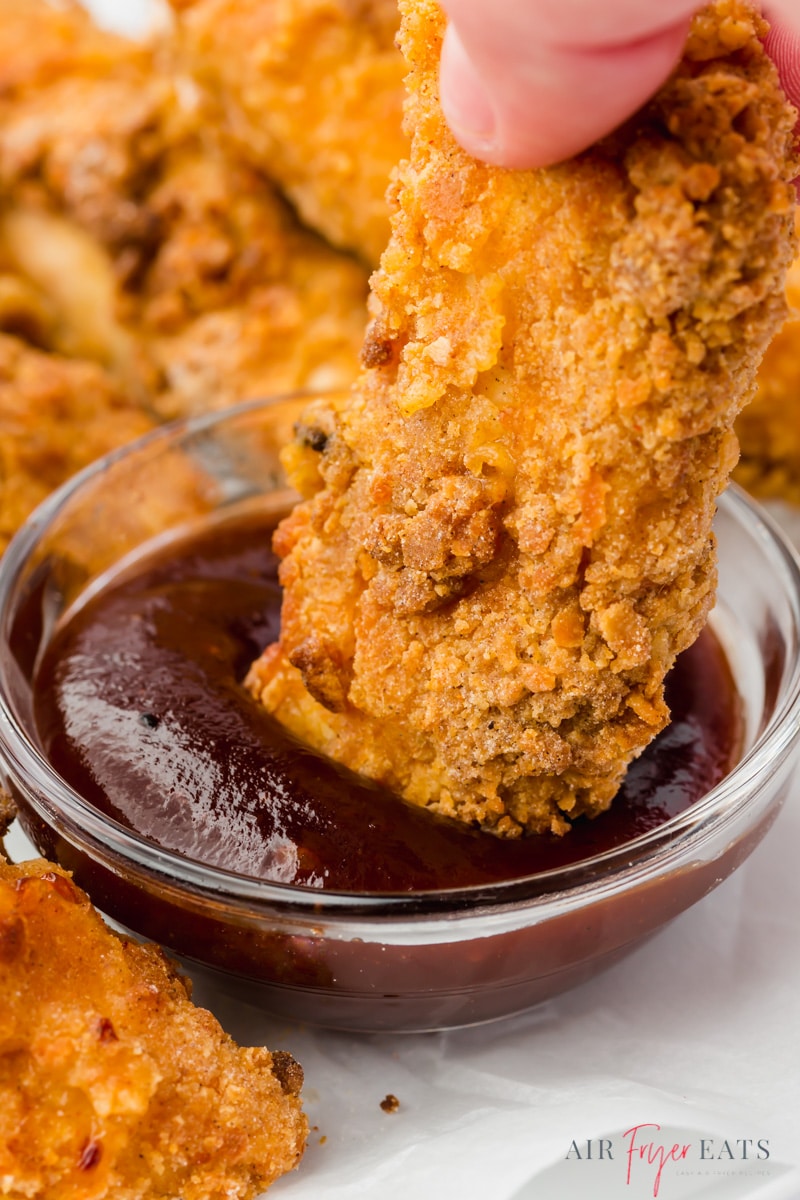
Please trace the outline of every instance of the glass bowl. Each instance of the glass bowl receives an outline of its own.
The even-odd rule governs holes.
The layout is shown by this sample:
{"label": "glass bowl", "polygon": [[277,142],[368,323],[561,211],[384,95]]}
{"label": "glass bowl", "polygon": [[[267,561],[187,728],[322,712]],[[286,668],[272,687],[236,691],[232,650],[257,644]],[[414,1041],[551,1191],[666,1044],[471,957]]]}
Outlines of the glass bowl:
{"label": "glass bowl", "polygon": [[54,494],[22,528],[0,563],[0,741],[5,785],[19,807],[22,826],[42,854],[68,867],[98,907],[121,925],[208,969],[276,1014],[343,1030],[422,1031],[477,1023],[513,1014],[593,976],[709,892],[745,860],[771,825],[790,787],[800,744],[800,573],[796,556],[775,526],[741,493],[731,489],[721,500],[717,521],[721,589],[711,621],[727,655],[745,708],[745,736],[741,760],[725,779],[685,812],[620,847],[571,866],[496,885],[432,892],[382,895],[326,892],[264,882],[190,861],[150,843],[93,808],[56,774],[40,751],[32,718],[31,677],[63,611],[143,546],[201,523],[267,506],[282,511],[294,500],[277,457],[307,399],[296,396],[253,403],[160,430],[96,464]]}

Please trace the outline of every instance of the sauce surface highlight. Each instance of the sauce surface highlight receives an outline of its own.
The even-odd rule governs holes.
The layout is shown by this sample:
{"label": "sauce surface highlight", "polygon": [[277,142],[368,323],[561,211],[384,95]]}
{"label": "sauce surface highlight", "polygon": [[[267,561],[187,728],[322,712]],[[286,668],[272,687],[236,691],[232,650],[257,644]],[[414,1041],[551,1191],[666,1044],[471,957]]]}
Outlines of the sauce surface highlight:
{"label": "sauce surface highlight", "polygon": [[579,821],[568,835],[503,840],[430,816],[302,746],[254,701],[240,684],[251,662],[278,635],[280,599],[276,560],[269,549],[274,516],[217,526],[146,556],[80,607],[58,630],[43,659],[35,683],[36,720],[42,747],[55,769],[94,806],[157,845],[200,862],[266,880],[337,891],[402,892],[487,885],[578,862],[621,845],[683,811],[723,778],[736,762],[741,742],[740,702],[722,649],[709,629],[680,658],[666,684],[673,722],[632,766],[611,810],[593,821]]}

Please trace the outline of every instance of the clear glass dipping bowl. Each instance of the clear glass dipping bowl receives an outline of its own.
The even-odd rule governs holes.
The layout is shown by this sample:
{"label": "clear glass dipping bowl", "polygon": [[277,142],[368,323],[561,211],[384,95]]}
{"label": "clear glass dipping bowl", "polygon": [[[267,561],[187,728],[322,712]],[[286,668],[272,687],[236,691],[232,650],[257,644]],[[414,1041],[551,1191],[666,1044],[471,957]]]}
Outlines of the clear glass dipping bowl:
{"label": "clear glass dipping bowl", "polygon": [[91,807],[53,771],[39,749],[31,715],[31,676],[60,616],[80,595],[147,543],[259,505],[283,511],[293,500],[277,456],[306,400],[294,396],[255,403],[165,429],[96,464],[52,496],[25,525],[0,563],[0,742],[5,786],[17,802],[24,830],[43,854],[70,869],[98,907],[124,926],[220,973],[220,979],[254,994],[265,1008],[290,1018],[348,1030],[430,1030],[481,1022],[518,1012],[594,975],[705,895],[744,861],[769,828],[790,788],[800,746],[800,572],[795,554],[773,524],[742,494],[732,490],[722,498],[717,525],[721,592],[711,623],[726,650],[746,709],[744,754],[734,771],[694,806],[650,833],[581,864],[490,887],[404,895],[336,894],[267,883],[197,864],[147,842]]}

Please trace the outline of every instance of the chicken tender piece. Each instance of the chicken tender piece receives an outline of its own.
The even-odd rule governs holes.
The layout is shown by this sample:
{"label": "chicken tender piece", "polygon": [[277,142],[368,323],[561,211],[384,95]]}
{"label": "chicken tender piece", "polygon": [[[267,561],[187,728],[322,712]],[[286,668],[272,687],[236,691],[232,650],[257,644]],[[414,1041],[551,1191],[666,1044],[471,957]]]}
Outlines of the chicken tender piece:
{"label": "chicken tender piece", "polygon": [[55,348],[68,355],[90,357],[111,369],[128,391],[162,417],[187,416],[267,393],[345,385],[355,378],[365,322],[366,271],[301,227],[271,182],[239,159],[214,123],[203,93],[175,72],[168,47],[144,48],[96,30],[79,10],[54,11],[42,0],[0,0],[0,240],[17,273],[50,297],[55,311]]}
{"label": "chicken tender piece", "polygon": [[[164,128],[173,97],[172,81],[159,69],[151,48],[97,29],[84,10],[69,0],[55,8],[44,0],[0,0],[0,112],[3,121],[0,142],[0,180],[5,190],[14,186],[22,197],[52,196],[100,241],[119,250],[127,243],[133,255],[147,235],[149,222],[138,201],[163,150]],[[175,122],[181,123],[181,110],[175,106]],[[2,195],[4,207],[13,197]]]}
{"label": "chicken tender piece", "polygon": [[385,194],[393,168],[408,152],[401,121],[404,63],[394,44],[399,19],[395,0],[212,0],[170,0],[177,11],[181,40],[190,66],[198,79],[218,96],[232,134],[249,159],[283,187],[305,222],[336,245],[357,251],[368,264],[376,265],[389,237],[389,223]]}
{"label": "chicken tender piece", "polygon": [[169,418],[215,410],[243,400],[306,388],[321,390],[348,385],[358,373],[358,355],[366,322],[367,276],[358,263],[334,251],[299,226],[282,200],[250,169],[210,150],[192,149],[174,156],[146,204],[162,234],[144,277],[129,294],[130,324],[142,341],[156,374],[154,407],[160,416]]}
{"label": "chicken tender piece", "polygon": [[572,161],[546,170],[515,172],[484,166],[462,152],[444,124],[437,97],[437,64],[444,19],[433,0],[403,0],[401,42],[411,67],[407,119],[413,148],[396,181],[392,238],[374,282],[374,322],[364,348],[365,371],[346,404],[309,410],[287,462],[309,496],[277,530],[284,596],[281,637],[250,670],[249,687],[291,731],[327,755],[399,791],[409,801],[503,835],[567,830],[574,818],[608,807],[630,762],[668,721],[662,683],[677,654],[696,638],[715,596],[713,509],[738,454],[732,420],[749,395],[763,350],[784,317],[784,274],[792,252],[793,116],[759,40],[765,27],[752,8],[738,0],[718,0],[695,17],[681,65],[653,100],[620,131]]}
{"label": "chicken tender piece", "polygon": [[787,294],[790,316],[767,350],[759,374],[756,395],[740,416],[736,426],[743,455],[733,476],[747,489],[760,497],[782,499],[800,505],[800,260],[795,260],[789,272]]}
{"label": "chicken tender piece", "polygon": [[238,1048],[210,1013],[191,1005],[188,986],[157,948],[134,943],[111,932],[64,871],[42,860],[13,866],[0,863],[0,1179],[0,1195],[12,1198],[46,1197],[50,1200],[243,1200],[254,1197],[298,1163],[308,1131],[299,1096],[303,1072],[290,1055],[259,1048]]}
{"label": "chicken tender piece", "polygon": [[52,490],[95,459],[152,429],[153,423],[102,368],[93,362],[71,360],[36,350],[19,339],[0,333],[0,553],[29,514]]}

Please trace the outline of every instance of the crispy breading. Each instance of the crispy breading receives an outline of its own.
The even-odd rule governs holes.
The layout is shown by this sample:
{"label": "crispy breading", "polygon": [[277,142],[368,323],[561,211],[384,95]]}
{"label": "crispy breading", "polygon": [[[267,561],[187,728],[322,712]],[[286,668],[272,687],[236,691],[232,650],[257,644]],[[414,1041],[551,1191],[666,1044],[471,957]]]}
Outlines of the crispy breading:
{"label": "crispy breading", "polygon": [[365,371],[347,404],[308,413],[288,463],[296,479],[308,481],[315,463],[318,491],[285,520],[276,537],[285,592],[281,638],[250,671],[250,687],[289,729],[324,753],[399,790],[408,800],[505,835],[569,828],[572,818],[607,808],[628,764],[668,721],[662,683],[677,654],[695,639],[713,602],[715,575],[712,519],[716,500],[737,457],[733,418],[749,396],[760,356],[784,315],[783,282],[792,250],[792,111],[759,39],[765,26],[741,0],[719,0],[696,16],[681,64],[653,100],[615,134],[568,163],[541,171],[515,172],[485,166],[463,153],[444,124],[437,97],[437,65],[444,19],[433,0],[403,0],[402,45],[411,67],[407,118],[413,149],[396,182],[392,238],[374,282],[374,322],[364,348]]}
{"label": "crispy breading", "polygon": [[16,272],[48,296],[54,311],[54,348],[100,361],[141,401],[166,417],[202,412],[261,394],[349,383],[355,376],[365,320],[366,273],[354,260],[333,250],[300,225],[269,179],[239,160],[212,119],[204,94],[176,71],[167,47],[145,48],[99,31],[77,10],[54,11],[44,0],[0,0],[0,239]]}
{"label": "crispy breading", "polygon": [[282,185],[305,221],[336,245],[357,250],[368,264],[375,265],[389,238],[388,211],[384,198],[391,171],[408,151],[401,124],[404,63],[394,44],[399,18],[395,0],[214,0],[172,0],[187,61],[198,79],[218,96],[230,130],[249,159]]}
{"label": "crispy breading", "polygon": [[58,485],[95,459],[153,428],[153,422],[99,365],[93,362],[72,360],[36,350],[19,339],[0,333],[0,552],[33,509]]}
{"label": "crispy breading", "polygon": [[191,1004],[188,985],[156,947],[139,945],[110,931],[65,871],[41,860],[16,866],[0,863],[0,1174],[0,1195],[16,1200],[33,1197],[62,1200],[249,1200],[295,1166],[303,1151],[308,1126],[299,1101],[303,1072],[289,1054],[236,1046],[210,1013]]}
{"label": "crispy breading", "polygon": [[733,475],[738,482],[760,497],[785,499],[796,504],[800,503],[800,259],[796,259],[789,271],[786,290],[790,316],[768,348],[759,372],[755,397],[738,418],[736,429],[741,445],[741,459]]}

